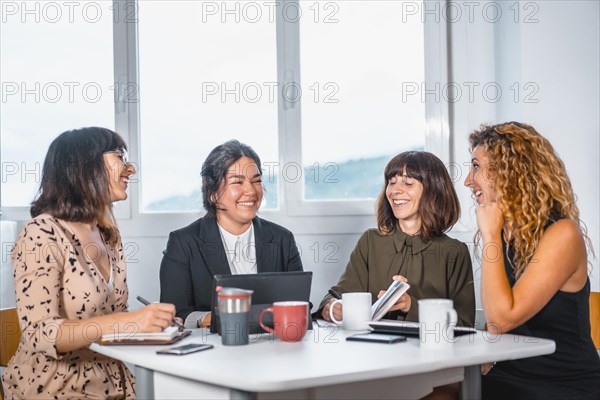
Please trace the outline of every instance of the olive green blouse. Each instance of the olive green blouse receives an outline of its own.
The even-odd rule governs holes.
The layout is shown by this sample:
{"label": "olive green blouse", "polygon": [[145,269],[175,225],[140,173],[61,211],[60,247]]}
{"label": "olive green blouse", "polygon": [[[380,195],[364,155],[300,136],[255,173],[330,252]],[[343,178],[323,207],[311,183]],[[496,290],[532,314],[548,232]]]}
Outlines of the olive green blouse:
{"label": "olive green blouse", "polygon": [[[419,236],[410,236],[399,230],[391,235],[383,235],[376,229],[368,229],[361,237],[352,253],[348,264],[337,285],[331,288],[340,294],[347,292],[371,292],[374,302],[380,290],[386,290],[391,283],[393,275],[403,275],[411,286],[407,293],[411,296],[411,308],[407,313],[399,312],[389,314],[399,314],[397,320],[418,321],[418,300],[428,298],[443,298],[452,299],[458,316],[458,325],[473,326],[475,321],[475,299],[472,265],[468,247],[462,242],[444,235],[432,239],[426,242]],[[323,306],[331,299],[331,295],[326,295],[320,305],[318,313],[319,317]]]}

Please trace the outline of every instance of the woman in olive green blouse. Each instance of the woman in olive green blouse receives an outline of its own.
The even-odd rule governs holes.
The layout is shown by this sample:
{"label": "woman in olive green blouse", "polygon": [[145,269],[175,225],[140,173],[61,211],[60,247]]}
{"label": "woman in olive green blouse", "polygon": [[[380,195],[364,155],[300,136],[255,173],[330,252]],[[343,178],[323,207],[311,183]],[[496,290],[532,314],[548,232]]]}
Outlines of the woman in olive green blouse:
{"label": "woman in olive green blouse", "polygon": [[[339,294],[346,292],[370,292],[374,299],[382,294],[394,279],[406,281],[412,286],[392,308],[389,316],[400,320],[418,321],[418,300],[428,298],[451,298],[458,315],[458,325],[473,326],[475,318],[475,302],[472,267],[469,250],[465,244],[444,234],[457,222],[460,212],[458,199],[448,172],[440,159],[428,152],[412,151],[399,154],[388,163],[384,171],[385,182],[378,199],[377,210],[378,228],[368,230],[361,236],[339,281],[332,289]],[[328,294],[321,303],[320,308],[324,319],[331,321],[330,306],[334,299]],[[337,303],[333,311],[336,319],[342,319],[342,305]]]}

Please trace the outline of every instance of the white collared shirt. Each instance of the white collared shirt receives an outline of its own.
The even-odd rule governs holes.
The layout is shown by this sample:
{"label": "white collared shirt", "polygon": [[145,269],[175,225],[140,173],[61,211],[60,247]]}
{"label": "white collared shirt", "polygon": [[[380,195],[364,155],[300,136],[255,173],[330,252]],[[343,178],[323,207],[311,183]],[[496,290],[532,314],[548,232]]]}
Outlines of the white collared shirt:
{"label": "white collared shirt", "polygon": [[219,225],[218,225],[226,255],[232,274],[252,274],[257,273],[257,265],[255,239],[253,225],[250,225],[247,231],[239,235],[231,234]]}
{"label": "white collared shirt", "polygon": [[[245,232],[238,236],[230,233],[217,224],[219,229],[229,266],[232,274],[252,274],[257,273],[255,238],[254,234],[253,225]],[[185,329],[197,328],[210,311],[194,311],[188,315],[184,323]]]}

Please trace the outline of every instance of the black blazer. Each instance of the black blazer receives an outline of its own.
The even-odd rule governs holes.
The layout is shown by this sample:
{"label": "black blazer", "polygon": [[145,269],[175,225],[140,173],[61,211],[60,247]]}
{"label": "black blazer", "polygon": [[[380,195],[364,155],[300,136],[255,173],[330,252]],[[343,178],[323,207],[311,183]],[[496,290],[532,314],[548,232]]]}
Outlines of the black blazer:
{"label": "black blazer", "polygon": [[[184,320],[192,311],[211,311],[212,285],[214,274],[231,274],[231,272],[215,217],[203,217],[185,227],[170,233],[166,249],[163,253],[163,257],[160,268],[161,302],[171,303],[176,306],[176,315]],[[256,246],[257,272],[271,272],[302,271],[303,267],[293,234],[288,229],[255,216],[253,223]]]}

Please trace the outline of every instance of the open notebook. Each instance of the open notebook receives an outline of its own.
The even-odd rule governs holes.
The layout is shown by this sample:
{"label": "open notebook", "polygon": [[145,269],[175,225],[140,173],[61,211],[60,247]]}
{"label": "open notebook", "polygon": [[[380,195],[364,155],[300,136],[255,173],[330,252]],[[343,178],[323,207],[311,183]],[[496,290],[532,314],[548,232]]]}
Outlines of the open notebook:
{"label": "open notebook", "polygon": [[382,297],[379,298],[372,306],[372,320],[377,321],[383,318],[391,308],[410,287],[407,283],[400,281],[393,281],[392,283]]}
{"label": "open notebook", "polygon": [[100,344],[171,344],[187,336],[192,332],[188,330],[180,332],[177,326],[170,326],[159,332],[123,332],[103,335],[100,340]]}

